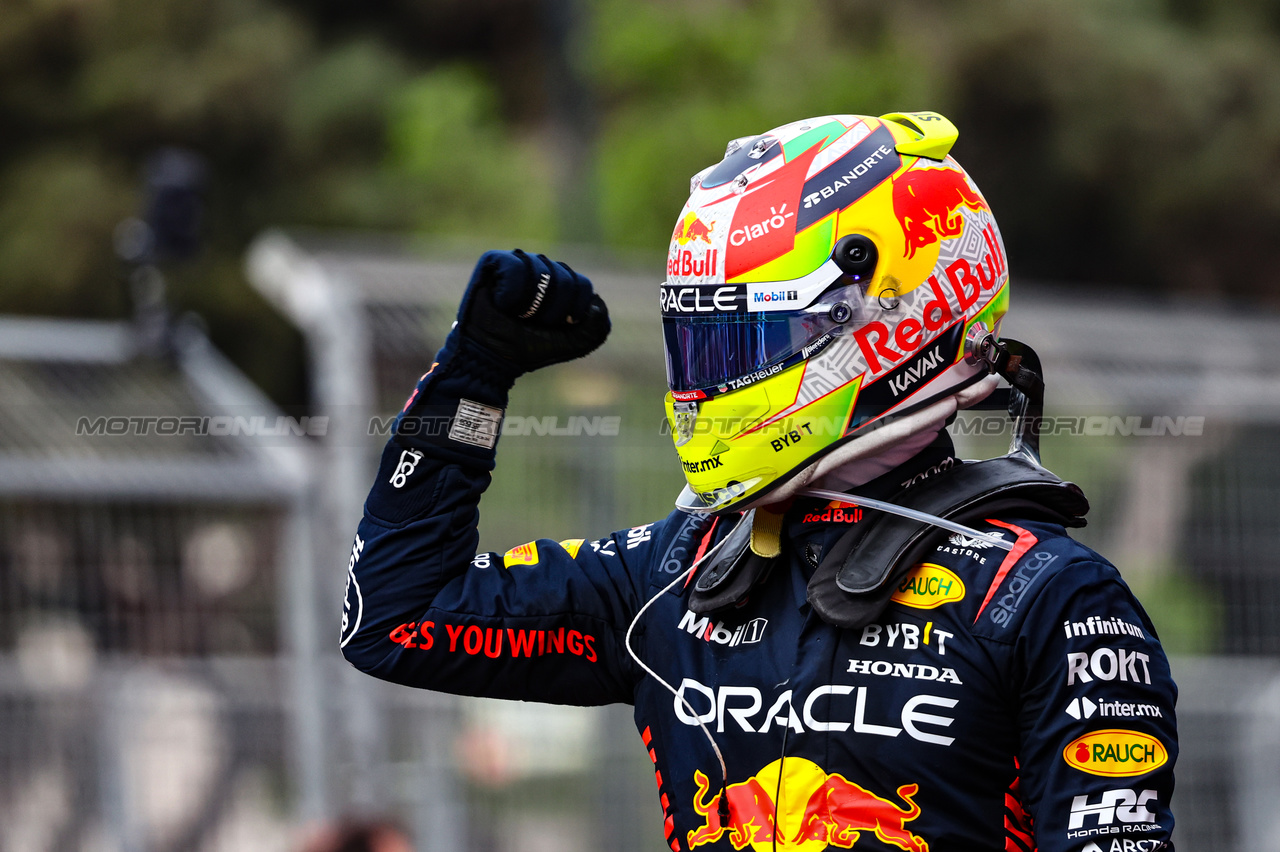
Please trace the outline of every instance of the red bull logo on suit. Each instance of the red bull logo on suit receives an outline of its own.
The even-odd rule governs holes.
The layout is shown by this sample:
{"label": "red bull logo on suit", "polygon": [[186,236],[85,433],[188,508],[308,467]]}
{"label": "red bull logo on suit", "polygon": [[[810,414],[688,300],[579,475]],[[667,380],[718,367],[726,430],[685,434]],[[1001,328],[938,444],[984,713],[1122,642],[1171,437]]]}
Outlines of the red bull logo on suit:
{"label": "red bull logo on suit", "polygon": [[[896,788],[898,802],[881,797],[838,774],[829,774],[805,758],[790,757],[769,764],[747,780],[727,786],[724,792],[709,796],[711,783],[704,773],[695,770],[694,780],[699,786],[692,805],[706,823],[687,835],[689,849],[718,841],[725,835],[735,850],[811,852],[832,848],[852,849],[864,835],[909,852],[929,852],[929,844],[907,826],[922,814],[914,799],[920,790],[917,784],[906,784]],[[723,823],[720,814],[720,796],[727,797],[729,820]]]}

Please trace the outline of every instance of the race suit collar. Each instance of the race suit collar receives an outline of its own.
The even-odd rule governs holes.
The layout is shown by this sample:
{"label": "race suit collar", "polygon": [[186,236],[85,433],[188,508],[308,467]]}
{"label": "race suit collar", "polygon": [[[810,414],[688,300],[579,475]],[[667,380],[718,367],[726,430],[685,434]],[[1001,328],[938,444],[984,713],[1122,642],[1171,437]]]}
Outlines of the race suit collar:
{"label": "race suit collar", "polygon": [[[852,525],[862,521],[865,511],[852,505],[806,497],[797,498],[787,513],[784,524],[785,552],[790,552],[806,583],[825,551]],[[902,464],[859,487],[844,490],[848,493],[884,500],[890,500],[942,471],[950,469],[962,463],[956,458],[954,444],[945,430],[937,435],[931,443]],[[805,594],[801,589],[798,602],[805,603]]]}

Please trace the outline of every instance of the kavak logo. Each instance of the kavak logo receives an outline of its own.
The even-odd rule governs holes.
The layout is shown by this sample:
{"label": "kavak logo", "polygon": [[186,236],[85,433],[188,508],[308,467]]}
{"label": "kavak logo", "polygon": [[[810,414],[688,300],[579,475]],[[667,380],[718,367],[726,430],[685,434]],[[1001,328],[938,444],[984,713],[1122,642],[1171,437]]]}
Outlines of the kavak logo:
{"label": "kavak logo", "polygon": [[1144,775],[1164,765],[1168,759],[1167,749],[1158,739],[1144,733],[1120,729],[1107,729],[1093,732],[1080,737],[1068,744],[1063,752],[1063,760],[1074,768],[1092,775],[1112,777],[1126,777]]}
{"label": "kavak logo", "polygon": [[960,577],[946,567],[931,563],[920,563],[905,576],[892,596],[890,600],[918,609],[933,609],[944,604],[963,600],[965,596],[965,586]]}

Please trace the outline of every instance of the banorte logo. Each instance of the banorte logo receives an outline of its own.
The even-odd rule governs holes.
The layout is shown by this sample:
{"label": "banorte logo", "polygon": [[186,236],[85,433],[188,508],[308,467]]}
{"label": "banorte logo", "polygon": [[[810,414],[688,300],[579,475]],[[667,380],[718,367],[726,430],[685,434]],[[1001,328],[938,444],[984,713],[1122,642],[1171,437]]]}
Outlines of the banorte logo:
{"label": "banorte logo", "polygon": [[733,848],[741,851],[750,846],[754,852],[785,850],[792,852],[819,852],[830,847],[852,849],[864,832],[887,844],[909,852],[928,852],[929,844],[906,826],[922,812],[912,799],[919,792],[916,784],[903,785],[896,790],[903,806],[873,793],[837,774],[829,775],[813,762],[797,757],[787,757],[782,807],[778,807],[773,800],[784,761],[773,761],[747,781],[729,785],[723,794],[728,798],[729,823],[721,825],[719,810],[721,793],[706,798],[711,786],[706,775],[696,770],[693,778],[699,787],[692,804],[707,824],[687,834],[689,849],[718,841],[727,831]]}
{"label": "banorte logo", "polygon": [[912,258],[919,249],[937,242],[941,238],[955,238],[963,231],[963,218],[955,213],[962,204],[974,210],[989,209],[988,205],[968,184],[963,174],[957,170],[949,168],[930,168],[926,169],[911,169],[893,180],[893,208],[905,236],[905,258]]}

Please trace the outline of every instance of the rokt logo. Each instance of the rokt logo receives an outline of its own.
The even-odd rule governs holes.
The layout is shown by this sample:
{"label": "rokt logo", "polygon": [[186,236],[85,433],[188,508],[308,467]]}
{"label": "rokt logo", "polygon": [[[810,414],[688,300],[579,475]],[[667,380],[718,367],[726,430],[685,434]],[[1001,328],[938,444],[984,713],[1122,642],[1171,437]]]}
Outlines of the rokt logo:
{"label": "rokt logo", "polygon": [[[1092,682],[1095,678],[1102,681],[1115,681],[1151,684],[1149,669],[1149,655],[1141,652],[1107,648],[1099,648],[1091,654],[1083,652],[1072,652],[1067,654],[1068,677],[1067,686],[1073,685],[1078,681],[1084,683]],[[1138,670],[1140,663],[1141,677]]]}
{"label": "rokt logo", "polygon": [[1090,733],[1078,738],[1067,745],[1063,752],[1063,760],[1074,768],[1092,775],[1112,777],[1125,777],[1143,775],[1155,770],[1166,763],[1168,759],[1167,749],[1160,741],[1149,735],[1133,731],[1117,729],[1108,729]]}

